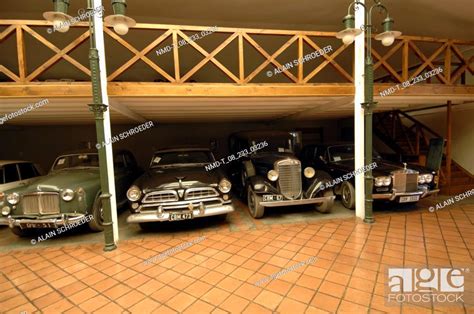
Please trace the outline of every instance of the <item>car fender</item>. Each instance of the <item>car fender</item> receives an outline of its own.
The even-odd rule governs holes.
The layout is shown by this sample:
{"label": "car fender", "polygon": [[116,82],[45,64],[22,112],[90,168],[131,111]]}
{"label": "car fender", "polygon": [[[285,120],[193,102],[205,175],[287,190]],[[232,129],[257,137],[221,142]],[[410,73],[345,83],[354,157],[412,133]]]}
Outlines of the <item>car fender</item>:
{"label": "car fender", "polygon": [[266,189],[265,188],[266,182],[264,178],[261,176],[257,175],[248,178],[248,183],[252,188],[255,192],[260,193],[258,192],[262,193],[265,192]]}

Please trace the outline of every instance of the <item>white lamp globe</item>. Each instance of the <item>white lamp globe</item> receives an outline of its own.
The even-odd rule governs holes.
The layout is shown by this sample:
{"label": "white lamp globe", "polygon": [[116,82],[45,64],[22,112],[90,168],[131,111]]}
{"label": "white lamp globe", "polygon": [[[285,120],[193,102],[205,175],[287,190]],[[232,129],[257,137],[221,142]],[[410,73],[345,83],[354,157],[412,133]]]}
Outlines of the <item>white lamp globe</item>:
{"label": "white lamp globe", "polygon": [[351,45],[349,44],[353,43],[354,39],[354,35],[349,33],[348,33],[343,36],[342,40],[345,45]]}
{"label": "white lamp globe", "polygon": [[124,35],[128,33],[129,29],[129,28],[126,23],[120,22],[118,23],[116,23],[113,27],[115,32],[120,35]]}
{"label": "white lamp globe", "polygon": [[395,39],[396,38],[392,35],[391,34],[384,36],[384,37],[381,42],[382,42],[382,45],[387,46],[389,46],[393,44]]}

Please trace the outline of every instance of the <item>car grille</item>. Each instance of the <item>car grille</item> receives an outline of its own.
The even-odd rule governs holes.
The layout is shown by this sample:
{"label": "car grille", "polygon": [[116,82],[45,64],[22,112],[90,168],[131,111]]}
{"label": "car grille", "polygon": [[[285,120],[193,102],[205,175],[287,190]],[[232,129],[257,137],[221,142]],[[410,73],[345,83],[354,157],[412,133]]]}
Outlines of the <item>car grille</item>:
{"label": "car grille", "polygon": [[23,196],[22,200],[23,214],[57,214],[60,212],[59,199],[59,193],[46,193],[37,193]]}
{"label": "car grille", "polygon": [[397,171],[393,173],[393,188],[398,192],[416,192],[418,189],[418,173],[416,172],[409,172],[402,170],[404,171]]}
{"label": "car grille", "polygon": [[276,162],[275,169],[278,171],[279,175],[278,183],[281,194],[288,199],[295,199],[300,196],[302,190],[301,173],[301,164],[298,160],[290,159],[287,159]]}
{"label": "car grille", "polygon": [[219,194],[214,188],[208,187],[205,187],[201,188],[191,188],[186,190],[185,196],[185,200],[190,200],[203,198],[212,197],[218,196]]}
{"label": "car grille", "polygon": [[178,196],[175,190],[167,190],[167,191],[163,191],[151,192],[145,195],[142,201],[144,203],[169,202],[176,201],[178,201]]}

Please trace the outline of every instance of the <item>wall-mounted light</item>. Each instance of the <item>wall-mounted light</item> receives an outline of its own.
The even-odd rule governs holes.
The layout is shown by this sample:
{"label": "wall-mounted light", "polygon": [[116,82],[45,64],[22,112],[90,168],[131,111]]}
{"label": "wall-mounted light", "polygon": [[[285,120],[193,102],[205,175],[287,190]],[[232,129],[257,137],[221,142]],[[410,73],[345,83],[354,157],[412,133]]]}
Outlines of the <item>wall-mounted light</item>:
{"label": "wall-mounted light", "polygon": [[114,13],[114,15],[110,15],[104,18],[104,22],[113,27],[115,32],[120,35],[124,35],[128,33],[129,28],[136,25],[136,21],[133,19],[125,15],[127,5],[125,0],[112,0],[112,4]]}
{"label": "wall-mounted light", "polygon": [[43,17],[48,21],[53,23],[54,29],[60,32],[67,32],[69,29],[69,25],[68,21],[73,18],[67,14],[68,9],[69,5],[69,0],[53,0],[54,7],[54,11],[43,12]]}

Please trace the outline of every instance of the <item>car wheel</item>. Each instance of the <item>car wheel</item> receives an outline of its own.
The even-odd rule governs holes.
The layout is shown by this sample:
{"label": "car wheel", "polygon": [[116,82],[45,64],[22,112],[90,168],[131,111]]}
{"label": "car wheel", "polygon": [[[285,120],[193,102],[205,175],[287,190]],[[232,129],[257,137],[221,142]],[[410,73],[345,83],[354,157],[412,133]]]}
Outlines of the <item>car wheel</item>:
{"label": "car wheel", "polygon": [[355,191],[354,187],[350,182],[346,181],[345,180],[342,184],[341,189],[341,198],[343,206],[349,209],[354,209],[355,207]]}
{"label": "car wheel", "polygon": [[257,219],[262,217],[264,214],[264,206],[260,205],[262,201],[262,197],[258,195],[254,192],[250,186],[248,187],[247,200],[247,201],[250,213],[252,217]]}
{"label": "car wheel", "polygon": [[93,218],[88,224],[89,227],[92,231],[99,232],[104,230],[104,225],[103,227],[104,219],[104,215],[102,203],[100,196],[97,196],[96,200],[94,202],[92,212]]}
{"label": "car wheel", "polygon": [[25,229],[21,229],[21,228],[16,226],[16,227],[11,228],[12,233],[16,235],[21,237],[25,237],[32,234],[31,230]]}
{"label": "car wheel", "polygon": [[[321,204],[316,204],[315,207],[316,210],[322,213],[329,213],[331,210],[333,206],[334,202],[334,198],[333,198],[330,200],[326,201]],[[328,190],[324,190],[323,192],[319,193],[318,197],[325,197],[334,196],[334,194],[332,190],[330,189]]]}

